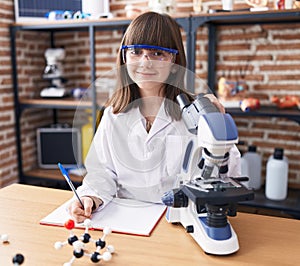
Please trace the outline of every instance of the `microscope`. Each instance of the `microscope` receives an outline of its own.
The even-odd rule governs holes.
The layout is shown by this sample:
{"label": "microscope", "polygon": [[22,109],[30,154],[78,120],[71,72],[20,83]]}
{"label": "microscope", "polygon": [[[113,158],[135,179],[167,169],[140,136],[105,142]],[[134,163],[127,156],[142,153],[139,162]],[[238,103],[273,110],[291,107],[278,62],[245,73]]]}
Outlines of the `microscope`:
{"label": "microscope", "polygon": [[40,92],[40,96],[44,98],[60,98],[66,96],[66,90],[63,86],[63,85],[66,81],[64,77],[63,76],[63,67],[62,62],[65,57],[65,50],[62,48],[50,48],[45,51],[46,64],[47,63],[43,73],[43,78],[46,80],[50,81],[50,87],[45,88]]}
{"label": "microscope", "polygon": [[228,113],[223,114],[203,95],[198,95],[196,99],[192,102],[184,95],[177,95],[177,100],[180,106],[182,113],[182,117],[189,131],[197,136],[197,140],[188,143],[184,158],[178,186],[172,190],[165,193],[162,198],[162,202],[168,206],[166,218],[169,223],[181,223],[194,239],[207,254],[220,255],[227,255],[238,251],[239,247],[238,239],[236,234],[229,222],[226,216],[236,216],[236,208],[238,202],[254,199],[254,192],[243,186],[240,182],[247,181],[249,177],[228,177],[228,171],[229,151],[238,141],[238,134],[236,126],[232,117]]}

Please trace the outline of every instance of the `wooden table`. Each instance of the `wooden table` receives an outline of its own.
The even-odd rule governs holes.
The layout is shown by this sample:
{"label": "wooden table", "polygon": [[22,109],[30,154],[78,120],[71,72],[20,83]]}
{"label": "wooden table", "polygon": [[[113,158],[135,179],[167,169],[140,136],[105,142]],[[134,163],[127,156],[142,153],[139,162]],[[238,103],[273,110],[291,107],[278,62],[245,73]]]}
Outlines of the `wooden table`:
{"label": "wooden table", "polygon": [[[101,261],[97,264],[93,263],[86,257],[76,260],[73,265],[89,265],[152,266],[157,265],[161,266],[182,265],[232,265],[299,265],[300,257],[300,221],[298,220],[242,213],[238,213],[237,217],[230,218],[230,221],[238,236],[240,245],[240,249],[237,253],[226,256],[214,256],[205,254],[192,238],[187,234],[182,226],[169,224],[162,218],[150,237],[144,237],[113,233],[107,239],[108,244],[114,245],[116,252],[109,262]],[[0,189],[0,234],[9,234],[10,244],[0,244],[0,265],[8,266],[12,264],[12,257],[17,253],[21,253],[26,257],[23,265],[34,266],[62,265],[72,257],[72,248],[68,245],[59,250],[54,250],[54,242],[59,241],[65,241],[70,233],[63,227],[46,226],[38,224],[40,220],[72,196],[71,192],[67,191],[17,184]],[[94,239],[102,236],[102,232],[96,231],[89,231]],[[81,234],[83,230],[74,230],[77,235]],[[95,251],[93,246],[90,251]]]}

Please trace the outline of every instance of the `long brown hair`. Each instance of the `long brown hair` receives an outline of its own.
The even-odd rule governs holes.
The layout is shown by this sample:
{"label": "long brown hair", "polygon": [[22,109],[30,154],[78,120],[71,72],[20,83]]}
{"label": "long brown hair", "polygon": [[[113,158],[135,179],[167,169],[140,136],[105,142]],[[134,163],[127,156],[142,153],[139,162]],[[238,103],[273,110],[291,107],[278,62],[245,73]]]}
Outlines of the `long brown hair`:
{"label": "long brown hair", "polygon": [[[176,96],[181,93],[186,93],[191,100],[193,96],[184,89],[184,82],[186,67],[186,60],[181,33],[177,22],[168,15],[164,14],[160,14],[153,12],[146,12],[135,18],[128,27],[123,37],[121,45],[143,44],[159,46],[179,50],[174,63],[179,66],[174,72],[171,71],[168,79],[163,87],[163,96],[171,100],[171,103],[176,101]],[[117,63],[118,68],[117,73],[117,89],[108,102],[107,105],[112,105],[114,113],[124,112],[135,105],[128,105],[141,97],[140,94],[138,85],[132,81],[127,72],[120,47],[118,54]],[[173,119],[178,120],[180,119],[180,112],[177,104],[170,104],[170,101],[166,101],[165,110]]]}

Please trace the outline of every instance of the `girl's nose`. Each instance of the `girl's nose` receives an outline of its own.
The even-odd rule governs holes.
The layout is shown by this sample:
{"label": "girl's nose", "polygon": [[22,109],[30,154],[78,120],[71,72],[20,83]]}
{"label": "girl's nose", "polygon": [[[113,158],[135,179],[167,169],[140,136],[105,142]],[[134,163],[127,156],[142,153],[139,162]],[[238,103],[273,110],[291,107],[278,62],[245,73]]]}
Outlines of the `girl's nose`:
{"label": "girl's nose", "polygon": [[143,54],[142,57],[143,59],[144,57],[147,58],[149,60],[151,60],[149,55],[147,54]]}
{"label": "girl's nose", "polygon": [[144,53],[141,58],[140,61],[143,66],[145,64],[147,66],[152,66],[152,61],[149,55],[148,55]]}

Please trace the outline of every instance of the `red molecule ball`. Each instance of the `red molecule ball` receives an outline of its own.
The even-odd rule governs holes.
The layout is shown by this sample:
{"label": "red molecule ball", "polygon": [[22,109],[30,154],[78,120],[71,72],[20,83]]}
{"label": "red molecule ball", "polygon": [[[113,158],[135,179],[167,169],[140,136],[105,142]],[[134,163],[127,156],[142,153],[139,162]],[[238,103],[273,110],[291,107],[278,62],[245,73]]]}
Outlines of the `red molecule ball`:
{"label": "red molecule ball", "polygon": [[74,220],[70,219],[67,221],[66,221],[64,225],[65,227],[66,228],[70,230],[74,228],[75,227],[75,223]]}

